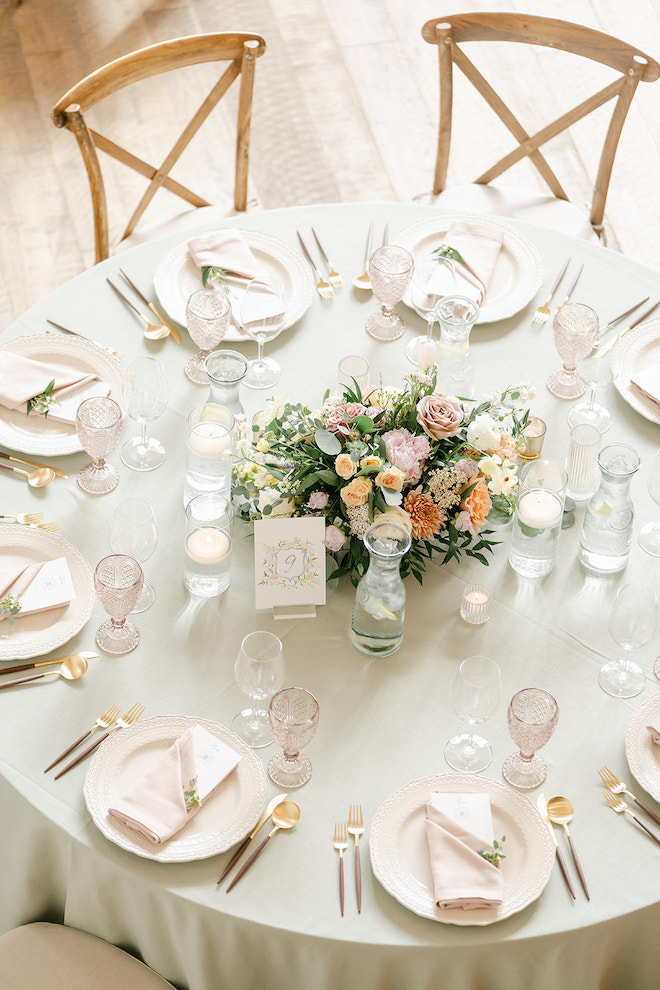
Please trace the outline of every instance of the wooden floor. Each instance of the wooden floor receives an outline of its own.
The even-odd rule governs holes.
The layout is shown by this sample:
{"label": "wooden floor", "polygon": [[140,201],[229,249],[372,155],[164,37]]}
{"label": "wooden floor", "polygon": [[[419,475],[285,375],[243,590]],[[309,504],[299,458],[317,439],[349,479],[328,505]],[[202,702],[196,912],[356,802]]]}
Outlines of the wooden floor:
{"label": "wooden floor", "polygon": [[[660,4],[655,0],[459,0],[447,5],[435,0],[26,0],[17,8],[12,0],[0,0],[0,331],[31,304],[93,262],[88,186],[74,138],[51,125],[50,108],[74,82],[101,64],[125,52],[169,37],[215,30],[251,30],[264,35],[268,50],[257,66],[250,167],[251,195],[261,209],[311,202],[408,200],[431,191],[437,118],[437,51],[421,40],[420,29],[425,20],[443,13],[484,9],[529,11],[579,22],[621,37],[660,59]],[[660,84],[641,84],[624,130],[613,175],[606,216],[610,245],[660,271]],[[481,125],[470,106],[456,120],[462,136],[453,149],[450,179],[467,181],[477,176],[480,156],[502,139],[491,118]],[[544,82],[535,57],[506,66],[509,90],[533,104],[536,83]],[[216,182],[215,167],[228,154],[217,127],[189,167],[207,186]],[[580,156],[572,176],[585,203],[596,163],[591,129],[574,135]],[[131,110],[147,155],[161,140],[152,95]],[[556,70],[547,101],[550,110],[564,98],[563,109],[578,102],[572,80],[560,69]],[[110,185],[115,194],[129,201],[134,186],[116,175]],[[172,115],[179,113],[180,90],[170,91]],[[207,189],[214,201],[229,190]]]}

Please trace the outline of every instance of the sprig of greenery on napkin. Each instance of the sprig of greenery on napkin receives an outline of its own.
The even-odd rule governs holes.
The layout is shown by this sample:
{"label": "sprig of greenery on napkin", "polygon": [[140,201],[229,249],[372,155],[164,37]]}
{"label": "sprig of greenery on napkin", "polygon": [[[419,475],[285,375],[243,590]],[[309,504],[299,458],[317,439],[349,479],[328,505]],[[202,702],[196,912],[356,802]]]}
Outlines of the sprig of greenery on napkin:
{"label": "sprig of greenery on napkin", "polygon": [[58,401],[51,395],[56,381],[53,378],[42,392],[29,399],[27,403],[27,415],[34,409],[42,413],[46,418],[51,405]]}

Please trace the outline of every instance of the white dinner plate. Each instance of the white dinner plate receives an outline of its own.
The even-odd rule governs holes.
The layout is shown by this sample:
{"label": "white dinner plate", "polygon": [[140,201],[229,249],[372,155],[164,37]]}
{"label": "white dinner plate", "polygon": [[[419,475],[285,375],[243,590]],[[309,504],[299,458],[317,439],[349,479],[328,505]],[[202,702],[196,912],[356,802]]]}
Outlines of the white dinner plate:
{"label": "white dinner plate", "polygon": [[628,722],[625,739],[626,754],[630,770],[635,779],[653,799],[660,802],[660,746],[654,743],[646,727],[650,721],[660,716],[660,693],[644,701],[633,713]]}
{"label": "white dinner plate", "polygon": [[[520,311],[535,295],[541,285],[543,277],[543,267],[538,249],[521,231],[497,217],[479,214],[439,214],[416,221],[403,229],[396,237],[396,244],[409,250],[418,264],[424,261],[434,249],[440,246],[449,227],[456,221],[478,222],[482,226],[503,231],[503,243],[486,296],[481,305],[478,324],[490,323],[510,317]],[[407,293],[403,301],[410,306],[410,297]]]}
{"label": "white dinner plate", "polygon": [[[2,344],[0,349],[44,362],[65,360],[73,367],[87,374],[92,373],[111,386],[110,396],[118,402],[125,415],[130,397],[130,378],[121,361],[94,342],[78,337],[72,339],[52,334],[27,334]],[[52,456],[69,454],[82,450],[74,426],[37,415],[28,416],[23,412],[0,407],[0,443],[18,452]]]}
{"label": "white dinner plate", "polygon": [[[267,278],[271,277],[282,285],[288,304],[288,309],[284,329],[291,326],[304,315],[312,302],[315,285],[310,267],[301,254],[276,236],[249,230],[240,231]],[[154,286],[160,301],[171,318],[186,328],[186,303],[191,294],[202,287],[201,272],[191,258],[188,247],[189,238],[173,247],[161,261],[154,275]],[[223,340],[247,340],[251,338],[233,323]]]}
{"label": "white dinner plate", "polygon": [[660,363],[660,319],[654,319],[642,324],[623,336],[617,344],[612,357],[612,367],[614,384],[622,398],[635,410],[651,422],[660,423],[660,405],[649,399],[631,384],[631,379],[638,370]]}
{"label": "white dinner plate", "polygon": [[15,563],[29,564],[66,557],[67,562],[76,594],[76,598],[66,606],[16,618],[11,626],[6,618],[0,622],[0,660],[26,659],[45,654],[59,647],[73,637],[89,619],[95,602],[95,590],[92,570],[79,551],[60,536],[41,529],[2,523],[0,527],[0,567],[10,566]]}
{"label": "white dinner plate", "polygon": [[[369,841],[372,868],[378,880],[393,897],[416,914],[444,923],[466,926],[485,926],[501,920],[523,909],[539,897],[549,879],[554,861],[554,846],[546,825],[529,798],[504,785],[476,774],[450,772],[413,781],[394,793],[379,809],[371,823]],[[497,907],[469,910],[458,908],[440,910],[435,903],[425,825],[426,805],[432,791],[486,793],[490,798],[495,839],[505,835],[504,858],[501,863],[504,885],[503,903]]]}
{"label": "white dinner plate", "polygon": [[[184,862],[207,858],[225,851],[245,837],[259,820],[265,806],[266,780],[262,763],[246,743],[223,725],[203,719],[180,715],[166,715],[149,718],[114,733],[98,748],[90,764],[84,783],[84,797],[92,819],[105,837],[120,847],[139,856],[163,862]],[[107,814],[115,800],[165,752],[186,729],[200,725],[240,755],[241,759],[236,768],[207,800],[198,813],[182,830],[165,843],[156,844]]]}

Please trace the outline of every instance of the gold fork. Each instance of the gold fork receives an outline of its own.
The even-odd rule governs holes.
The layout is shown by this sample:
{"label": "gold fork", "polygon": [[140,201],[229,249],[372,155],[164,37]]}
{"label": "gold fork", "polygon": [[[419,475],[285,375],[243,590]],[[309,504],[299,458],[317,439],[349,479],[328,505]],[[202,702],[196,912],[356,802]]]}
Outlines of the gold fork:
{"label": "gold fork", "polygon": [[644,811],[660,826],[660,816],[656,815],[652,810],[636,798],[634,794],[627,789],[625,784],[604,765],[599,771],[599,775],[605,785],[612,793],[617,794],[625,793]]}
{"label": "gold fork", "polygon": [[361,913],[361,866],[359,844],[359,837],[364,833],[363,816],[361,805],[351,805],[348,818],[348,833],[354,837],[355,843],[355,873],[358,913]]}
{"label": "gold fork", "polygon": [[312,227],[312,232],[321,253],[328,267],[328,280],[333,286],[342,287],[343,283],[341,274],[336,271],[323,246],[320,241],[315,229]]}
{"label": "gold fork", "polygon": [[538,325],[543,325],[550,318],[550,313],[549,304],[553,297],[565,273],[570,262],[570,257],[564,265],[556,279],[545,302],[537,308],[532,318],[532,323]]}
{"label": "gold fork", "polygon": [[609,790],[603,792],[607,802],[614,811],[618,813],[626,813],[655,841],[660,845],[660,837],[656,836],[648,827],[629,810],[627,805],[624,801]]}
{"label": "gold fork", "polygon": [[13,515],[14,514],[6,514],[0,515],[0,519],[14,519],[18,524],[25,525],[29,525],[40,522],[43,517],[43,512],[37,512],[33,513],[29,513]]}
{"label": "gold fork", "polygon": [[28,524],[32,528],[37,528],[41,529],[45,531],[54,532],[59,529],[59,521],[54,521],[50,522],[43,522]]}
{"label": "gold fork", "polygon": [[335,823],[334,830],[334,848],[338,850],[339,854],[339,887],[341,915],[344,916],[344,869],[343,854],[348,845],[347,828],[345,823]]}
{"label": "gold fork", "polygon": [[138,721],[145,709],[143,705],[136,703],[133,707],[126,712],[122,717],[116,718],[115,723],[93,743],[55,775],[55,779],[59,778],[80,762],[96,748],[113,732],[120,728],[126,728],[130,725]]}
{"label": "gold fork", "polygon": [[316,276],[319,280],[316,286],[316,290],[321,297],[325,299],[330,299],[334,297],[334,290],[330,283],[323,278],[322,274],[316,265],[307,246],[304,241],[300,231],[297,231],[299,239],[306,257],[315,272]]}
{"label": "gold fork", "polygon": [[114,705],[109,707],[105,713],[98,717],[92,727],[64,751],[48,766],[44,772],[48,772],[51,769],[75,748],[86,738],[98,728],[107,728],[111,726],[120,713],[120,708]]}

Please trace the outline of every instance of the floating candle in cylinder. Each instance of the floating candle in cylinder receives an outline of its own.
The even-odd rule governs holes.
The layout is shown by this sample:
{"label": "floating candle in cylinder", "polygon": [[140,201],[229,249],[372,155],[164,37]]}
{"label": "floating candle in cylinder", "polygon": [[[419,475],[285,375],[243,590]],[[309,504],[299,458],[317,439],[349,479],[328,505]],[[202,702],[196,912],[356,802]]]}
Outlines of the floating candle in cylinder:
{"label": "floating candle in cylinder", "polygon": [[223,531],[209,527],[204,527],[191,533],[186,542],[186,552],[189,558],[198,563],[209,565],[219,563],[230,553],[231,545],[229,538]]}
{"label": "floating candle in cylinder", "polygon": [[229,430],[221,424],[216,422],[200,422],[194,426],[189,435],[190,448],[200,457],[206,459],[213,459],[226,456],[231,453],[232,442]]}
{"label": "floating candle in cylinder", "polygon": [[531,490],[523,493],[518,500],[517,513],[521,523],[526,526],[536,529],[545,529],[557,525],[561,521],[563,509],[562,502],[554,493],[541,490]]}
{"label": "floating candle in cylinder", "polygon": [[185,542],[184,583],[191,593],[200,597],[214,597],[226,590],[230,583],[232,536],[232,509],[227,499],[210,494],[195,496],[186,507],[187,532]]}

